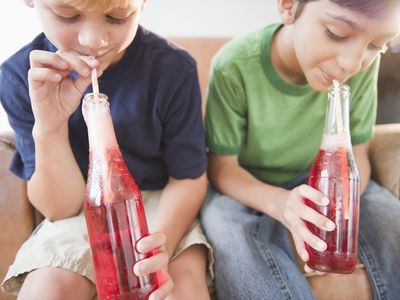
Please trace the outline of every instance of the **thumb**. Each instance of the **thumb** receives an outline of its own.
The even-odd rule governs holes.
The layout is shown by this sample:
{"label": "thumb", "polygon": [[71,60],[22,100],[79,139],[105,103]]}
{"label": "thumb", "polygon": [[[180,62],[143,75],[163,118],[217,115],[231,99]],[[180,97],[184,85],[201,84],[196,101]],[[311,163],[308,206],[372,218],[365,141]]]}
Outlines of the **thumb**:
{"label": "thumb", "polygon": [[84,76],[86,77],[80,76],[78,78],[74,80],[74,85],[76,89],[77,89],[81,96],[82,95],[83,95],[91,83],[91,77],[89,76]]}

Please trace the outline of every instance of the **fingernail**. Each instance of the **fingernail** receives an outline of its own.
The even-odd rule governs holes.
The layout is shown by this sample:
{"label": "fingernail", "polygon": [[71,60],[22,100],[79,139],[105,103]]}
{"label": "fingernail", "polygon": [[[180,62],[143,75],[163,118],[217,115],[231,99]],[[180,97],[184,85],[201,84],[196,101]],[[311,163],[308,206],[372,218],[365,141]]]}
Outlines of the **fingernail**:
{"label": "fingernail", "polygon": [[317,248],[321,250],[322,251],[326,250],[327,246],[328,245],[324,242],[321,241],[317,243]]}
{"label": "fingernail", "polygon": [[144,267],[143,265],[139,263],[140,264],[135,265],[136,273],[135,271],[136,275],[141,276],[144,272]]}
{"label": "fingernail", "polygon": [[301,257],[304,262],[306,262],[308,259],[308,253],[306,252],[302,252]]}
{"label": "fingernail", "polygon": [[90,72],[89,68],[85,67],[82,69],[82,73],[86,75],[88,75]]}
{"label": "fingernail", "polygon": [[325,206],[329,204],[329,199],[327,198],[323,198],[322,200],[322,204]]}
{"label": "fingernail", "polygon": [[326,221],[326,227],[329,231],[330,229],[330,231],[335,229],[335,225],[332,221],[328,221],[327,223]]}
{"label": "fingernail", "polygon": [[98,60],[92,57],[88,62],[89,63],[91,67],[96,67],[98,64]]}

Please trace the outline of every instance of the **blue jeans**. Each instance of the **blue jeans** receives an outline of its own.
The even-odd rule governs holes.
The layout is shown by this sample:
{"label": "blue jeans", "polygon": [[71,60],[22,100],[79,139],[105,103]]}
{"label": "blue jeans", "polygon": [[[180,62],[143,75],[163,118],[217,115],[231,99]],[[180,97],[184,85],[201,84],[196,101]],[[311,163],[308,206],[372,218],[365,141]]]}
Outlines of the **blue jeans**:
{"label": "blue jeans", "polygon": [[[288,231],[281,223],[270,217],[247,207],[226,195],[222,195],[210,188],[201,212],[201,221],[207,236],[214,248],[215,264],[216,291],[218,300],[299,299],[315,299],[305,278],[296,263]],[[385,189],[373,181],[370,181],[366,190],[362,195],[360,209],[359,240],[359,258],[364,264],[370,280],[374,295],[374,299],[399,299],[400,291],[400,201]],[[306,181],[306,176],[283,187],[290,189]]]}

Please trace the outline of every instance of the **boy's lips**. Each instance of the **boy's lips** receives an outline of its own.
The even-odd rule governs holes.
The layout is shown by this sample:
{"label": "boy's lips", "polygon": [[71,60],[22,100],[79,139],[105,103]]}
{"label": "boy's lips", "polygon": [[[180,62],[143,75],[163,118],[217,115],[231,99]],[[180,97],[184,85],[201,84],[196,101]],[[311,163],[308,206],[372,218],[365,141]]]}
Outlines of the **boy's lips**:
{"label": "boy's lips", "polygon": [[89,54],[81,52],[77,52],[79,56],[89,56],[94,58],[98,60],[100,60],[109,53],[107,52],[109,51],[105,52],[94,54],[95,53]]}
{"label": "boy's lips", "polygon": [[333,84],[334,79],[335,80],[339,82],[342,82],[343,80],[336,77],[332,76],[325,72],[321,70],[322,78],[323,76],[324,81],[326,81],[326,83],[331,84],[329,85]]}

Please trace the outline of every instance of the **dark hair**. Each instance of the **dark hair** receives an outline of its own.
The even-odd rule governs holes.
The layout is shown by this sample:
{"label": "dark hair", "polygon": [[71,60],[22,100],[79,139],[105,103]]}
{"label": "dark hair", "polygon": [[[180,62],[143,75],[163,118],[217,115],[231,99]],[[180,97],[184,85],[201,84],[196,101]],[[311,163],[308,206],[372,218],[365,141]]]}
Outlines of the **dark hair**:
{"label": "dark hair", "polygon": [[[354,11],[360,12],[372,18],[377,17],[384,7],[388,4],[392,2],[397,2],[393,0],[328,0],[342,7],[347,8]],[[298,5],[296,13],[296,19],[300,14],[303,7],[307,2],[315,1],[317,0],[298,0]]]}

